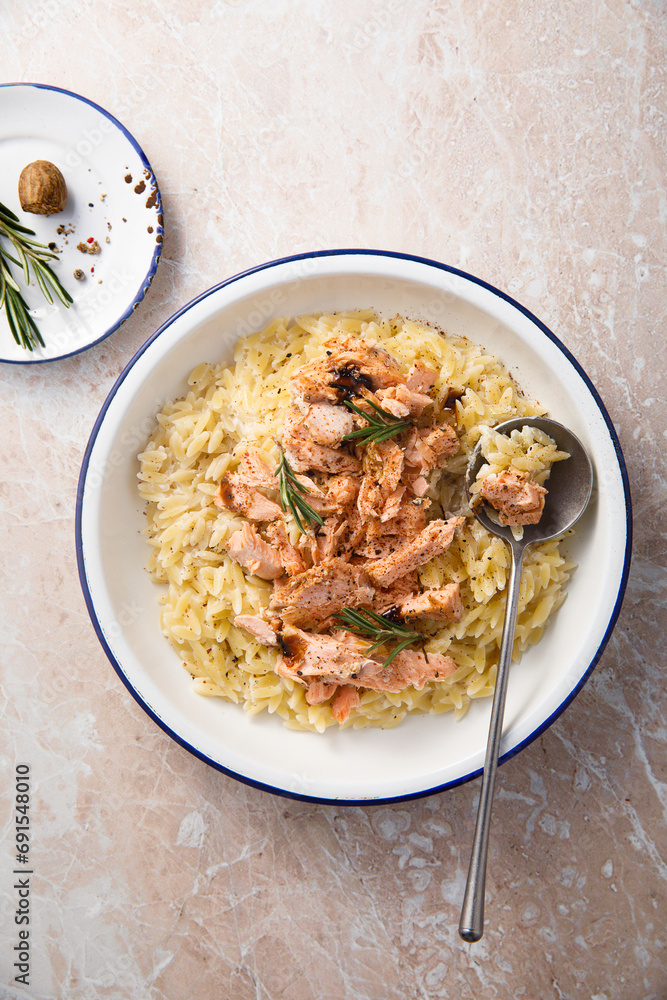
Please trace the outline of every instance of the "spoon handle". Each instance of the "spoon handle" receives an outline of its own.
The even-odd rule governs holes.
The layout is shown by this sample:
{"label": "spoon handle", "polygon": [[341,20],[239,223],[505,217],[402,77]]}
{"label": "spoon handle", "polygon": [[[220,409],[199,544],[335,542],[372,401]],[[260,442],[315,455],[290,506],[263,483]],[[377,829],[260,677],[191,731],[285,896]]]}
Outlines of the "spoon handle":
{"label": "spoon handle", "polygon": [[492,804],[502,731],[507,685],[514,641],[520,587],[523,546],[511,547],[511,564],[503,631],[493,702],[482,784],[465,893],[459,925],[459,934],[465,941],[474,942],[482,938],[483,930],[486,867]]}

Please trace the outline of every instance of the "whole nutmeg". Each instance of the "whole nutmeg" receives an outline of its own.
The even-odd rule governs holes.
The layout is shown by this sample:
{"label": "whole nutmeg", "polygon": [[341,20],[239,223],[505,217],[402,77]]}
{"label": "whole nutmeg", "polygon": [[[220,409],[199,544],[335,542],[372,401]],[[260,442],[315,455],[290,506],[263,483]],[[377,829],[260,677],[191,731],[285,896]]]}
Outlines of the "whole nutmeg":
{"label": "whole nutmeg", "polygon": [[26,212],[47,216],[58,213],[64,210],[67,199],[67,189],[65,180],[59,168],[49,161],[43,160],[37,160],[24,167],[19,178],[18,191],[21,208]]}

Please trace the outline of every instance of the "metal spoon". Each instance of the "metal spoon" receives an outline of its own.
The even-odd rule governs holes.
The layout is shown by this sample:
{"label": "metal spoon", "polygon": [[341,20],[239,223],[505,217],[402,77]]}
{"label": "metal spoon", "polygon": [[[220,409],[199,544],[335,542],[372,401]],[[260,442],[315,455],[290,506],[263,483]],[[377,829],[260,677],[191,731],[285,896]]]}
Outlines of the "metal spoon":
{"label": "metal spoon", "polygon": [[[523,555],[528,546],[554,538],[572,527],[585,510],[591,496],[593,477],[591,462],[579,440],[561,424],[547,418],[525,417],[507,421],[494,429],[506,434],[526,426],[535,427],[545,432],[555,441],[558,448],[569,453],[570,458],[554,464],[546,484],[548,488],[543,514],[538,524],[524,526],[523,539],[515,540],[510,527],[502,526],[488,514],[493,510],[484,503],[473,510],[478,520],[488,531],[508,541],[512,555],[502,639],[499,657],[482,785],[466,887],[459,926],[459,934],[465,941],[474,942],[482,938],[483,928],[486,868],[491,812],[502,731],[508,677],[514,641]],[[466,489],[468,493],[484,460],[479,443],[471,455],[466,474]]]}

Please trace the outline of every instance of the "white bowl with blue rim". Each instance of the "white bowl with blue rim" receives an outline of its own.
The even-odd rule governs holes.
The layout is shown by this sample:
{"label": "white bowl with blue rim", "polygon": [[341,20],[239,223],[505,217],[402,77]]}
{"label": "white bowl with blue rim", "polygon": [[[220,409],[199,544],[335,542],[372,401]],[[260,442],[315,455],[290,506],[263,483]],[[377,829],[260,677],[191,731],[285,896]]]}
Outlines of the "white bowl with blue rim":
{"label": "white bowl with blue rim", "polygon": [[585,444],[596,471],[592,502],[564,551],[579,564],[568,585],[568,598],[550,622],[542,639],[511,670],[500,759],[507,760],[536,738],[560,715],[584,684],[604,649],[618,615],[626,583],[631,549],[631,506],[625,467],[617,436],[599,395],[578,362],[551,331],[525,308],[482,280],[437,262],[400,254],[358,249],[303,254],[261,265],[218,284],[175,313],[140,349],[114,385],[93,428],[80,475],[77,509],[77,542],[80,577],[90,615],[101,644],[118,676],[145,711],[171,738],[208,764],[244,782],[283,795],[342,804],[393,801],[440,791],[476,776],[483,766],[491,699],[477,700],[459,722],[450,714],[409,716],[393,729],[328,729],[323,735],[288,730],[277,717],[264,714],[249,717],[240,706],[193,693],[190,677],[160,631],[157,597],[160,589],[143,569],[149,549],[142,535],[145,508],[137,493],[138,454],[150,434],[156,412],[168,401],[188,392],[187,375],[200,361],[231,362],[237,340],[277,317],[361,307],[426,321],[450,333],[466,336],[502,359],[517,377],[525,393],[545,405],[551,416],[568,426]]}
{"label": "white bowl with blue rim", "polygon": [[[123,124],[93,101],[65,90],[40,83],[0,84],[0,174],[3,184],[0,201],[18,217],[21,224],[35,231],[37,241],[56,246],[58,257],[51,267],[74,300],[68,309],[58,299],[49,305],[33,281],[26,287],[20,269],[10,264],[45,344],[29,351],[15,343],[3,309],[0,313],[0,362],[33,364],[58,360],[84,351],[108,337],[130,316],[143,299],[153,279],[161,253],[164,229],[161,199],[155,174],[143,150]],[[22,211],[18,197],[18,180],[23,167],[37,159],[53,162],[64,176],[69,195],[63,211],[46,217]],[[81,252],[79,245],[91,248],[97,243],[100,253]],[[11,250],[11,245],[2,237],[0,246]],[[74,275],[75,271],[85,275],[80,281]]]}

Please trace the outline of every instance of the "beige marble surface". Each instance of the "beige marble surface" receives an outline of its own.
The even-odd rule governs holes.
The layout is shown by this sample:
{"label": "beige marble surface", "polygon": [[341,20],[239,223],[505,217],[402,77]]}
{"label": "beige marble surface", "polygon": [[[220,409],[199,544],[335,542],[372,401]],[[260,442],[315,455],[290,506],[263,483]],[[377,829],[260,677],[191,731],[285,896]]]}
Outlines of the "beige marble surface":
{"label": "beige marble surface", "polygon": [[[467,0],[317,0],[148,0],[140,5],[108,0],[44,0],[2,5],[1,80],[47,82],[84,94],[122,119],[144,148],[156,172],[164,199],[166,236],[158,275],[142,307],[113,337],[85,354],[51,365],[0,369],[2,577],[2,863],[0,867],[0,997],[279,1000],[382,998],[662,1000],[667,996],[665,712],[665,467],[665,4],[659,0],[583,0],[579,3]],[[478,945],[463,945],[457,927],[479,781],[415,802],[368,808],[321,806],[273,797],[214,772],[163,735],[126,692],[101,651],[86,612],[76,572],[73,523],[78,470],[92,423],[116,376],[154,329],[190,298],[226,276],[284,254],[346,245],[401,250],[457,265],[506,290],[540,316],[575,354],[601,391],[625,450],[635,502],[636,542],[628,592],[616,630],[591,680],[557,723],[500,771],[489,870],[486,935]],[[14,982],[13,801],[9,793],[17,760],[30,761],[33,781],[30,986]]]}

